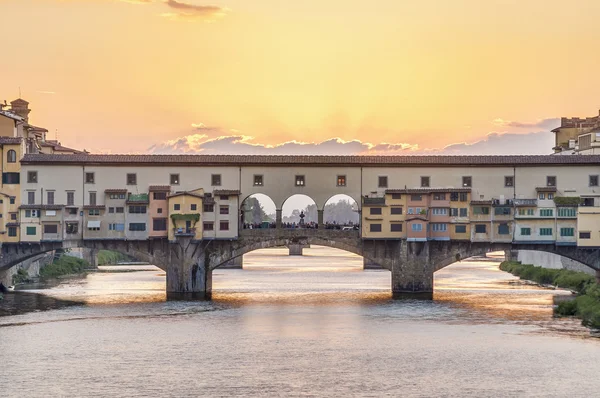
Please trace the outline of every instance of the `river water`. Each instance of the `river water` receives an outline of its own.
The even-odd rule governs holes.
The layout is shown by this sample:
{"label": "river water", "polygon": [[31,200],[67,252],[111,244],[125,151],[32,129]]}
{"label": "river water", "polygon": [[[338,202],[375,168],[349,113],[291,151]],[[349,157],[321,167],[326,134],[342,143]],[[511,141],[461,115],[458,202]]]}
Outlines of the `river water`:
{"label": "river water", "polygon": [[314,247],[301,257],[287,257],[285,249],[268,249],[245,255],[244,270],[215,270],[213,302],[165,302],[165,277],[162,271],[151,266],[101,267],[104,271],[129,269],[136,272],[103,272],[67,280],[49,288],[23,291],[7,296],[0,309],[5,316],[0,317],[1,395],[10,397],[195,396],[284,396],[503,397],[596,396],[600,395],[600,339],[594,338],[576,320],[552,318],[552,304],[555,297],[571,294],[560,290],[548,290],[526,285],[497,268],[498,263],[489,260],[460,262],[436,273],[434,301],[393,301],[390,292],[390,273],[384,270],[362,271],[362,258],[334,249]]}

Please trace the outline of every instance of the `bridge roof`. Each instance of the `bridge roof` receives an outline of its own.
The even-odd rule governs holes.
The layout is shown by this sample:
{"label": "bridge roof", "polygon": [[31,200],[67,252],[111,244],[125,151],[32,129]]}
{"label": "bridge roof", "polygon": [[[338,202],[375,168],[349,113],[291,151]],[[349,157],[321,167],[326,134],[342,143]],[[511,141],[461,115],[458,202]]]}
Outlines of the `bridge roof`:
{"label": "bridge roof", "polygon": [[481,166],[544,165],[564,165],[589,164],[600,165],[600,155],[575,155],[569,156],[547,155],[497,155],[493,156],[451,155],[367,156],[282,155],[157,155],[113,154],[109,155],[93,154],[26,154],[21,161],[22,164],[50,164],[57,165],[61,164],[110,165],[130,165],[151,166],[162,165],[203,166],[212,165],[225,166],[229,165],[286,166],[302,164],[312,166],[418,166],[426,165],[457,166]]}

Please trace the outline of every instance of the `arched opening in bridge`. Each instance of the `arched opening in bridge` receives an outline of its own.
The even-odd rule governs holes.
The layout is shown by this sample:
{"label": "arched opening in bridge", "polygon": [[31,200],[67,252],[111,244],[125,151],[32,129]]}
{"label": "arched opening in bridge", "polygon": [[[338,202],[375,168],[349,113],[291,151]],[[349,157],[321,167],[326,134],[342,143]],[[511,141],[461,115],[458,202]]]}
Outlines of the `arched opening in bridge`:
{"label": "arched opening in bridge", "polygon": [[339,194],[331,197],[325,204],[323,211],[323,222],[326,229],[350,229],[359,230],[359,210],[357,202],[353,198],[348,195],[343,194]]}
{"label": "arched opening in bridge", "polygon": [[295,228],[299,227],[314,228],[318,222],[318,208],[314,200],[307,195],[299,194],[295,194],[286,199],[282,206],[282,227],[287,228]]}
{"label": "arched opening in bridge", "polygon": [[506,278],[503,272],[499,270],[499,264],[504,260],[505,256],[504,252],[491,252],[466,258],[454,258],[444,263],[443,266],[438,265],[438,269],[433,273],[434,281],[434,299],[447,300],[454,298],[457,289],[463,289],[467,287],[471,290],[492,290],[505,287],[500,285],[504,284],[505,280],[512,279],[512,277]]}
{"label": "arched opening in bridge", "polygon": [[249,196],[242,201],[240,214],[241,220],[240,224],[243,229],[274,228],[276,220],[276,206],[273,200],[267,195],[258,193]]}
{"label": "arched opening in bridge", "polygon": [[311,244],[309,248],[305,248],[302,256],[289,256],[287,247],[275,247],[255,250],[243,255],[244,269],[229,269],[220,267],[214,270],[212,276],[212,298],[216,301],[267,302],[271,303],[284,302],[295,303],[305,301],[323,303],[337,301],[350,301],[357,302],[375,300],[390,300],[391,271],[384,269],[364,271],[363,266],[363,256],[344,250],[331,247]]}

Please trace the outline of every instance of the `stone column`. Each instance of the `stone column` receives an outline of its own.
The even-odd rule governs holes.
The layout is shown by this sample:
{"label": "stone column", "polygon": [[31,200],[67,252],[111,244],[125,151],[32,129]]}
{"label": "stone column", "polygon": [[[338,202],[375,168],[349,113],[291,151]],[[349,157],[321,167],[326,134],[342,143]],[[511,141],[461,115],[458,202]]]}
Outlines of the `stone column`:
{"label": "stone column", "polygon": [[276,228],[278,229],[282,228],[282,210],[280,209],[276,209]]}
{"label": "stone column", "polygon": [[319,210],[321,209],[317,210],[318,220],[318,228],[320,229],[324,229],[324,219],[323,214],[324,216],[324,210]]}
{"label": "stone column", "polygon": [[210,269],[205,251],[200,247],[196,247],[202,243],[196,242],[191,242],[192,237],[178,237],[174,243],[169,243],[169,251],[166,272],[166,284],[167,298],[177,300],[210,300],[212,292],[212,272]]}
{"label": "stone column", "polygon": [[600,283],[600,270],[596,270],[596,281],[599,285]]}
{"label": "stone column", "polygon": [[411,242],[399,241],[400,246],[399,260],[392,262],[392,293],[394,298],[433,299],[433,275],[434,271],[429,252],[429,242]]}
{"label": "stone column", "polygon": [[294,255],[301,256],[303,255],[303,249],[305,246],[306,245],[298,244],[290,244],[288,247],[290,256],[296,256]]}
{"label": "stone column", "polygon": [[92,268],[97,268],[98,264],[98,249],[94,248],[90,248],[92,249],[82,249],[82,255],[83,259],[89,263]]}

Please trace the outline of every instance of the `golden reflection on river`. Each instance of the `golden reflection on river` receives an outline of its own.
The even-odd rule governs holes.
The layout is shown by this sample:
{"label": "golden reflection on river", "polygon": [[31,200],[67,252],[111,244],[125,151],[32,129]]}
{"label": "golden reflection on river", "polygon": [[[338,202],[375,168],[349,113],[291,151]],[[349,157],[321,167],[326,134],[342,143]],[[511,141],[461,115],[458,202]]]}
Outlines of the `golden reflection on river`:
{"label": "golden reflection on river", "polygon": [[8,397],[39,397],[69,396],[80,397],[117,396],[130,397],[165,396],[179,397],[216,396],[395,396],[412,397],[451,396],[495,397],[514,396],[593,396],[599,390],[600,344],[577,320],[552,318],[553,297],[571,293],[528,285],[497,269],[499,259],[479,259],[455,264],[436,273],[434,301],[391,300],[390,273],[386,270],[363,270],[361,257],[324,247],[312,247],[301,257],[287,257],[287,249],[267,249],[244,256],[244,270],[216,269],[213,279],[213,302],[187,302],[165,301],[165,273],[151,266],[101,267],[100,272],[61,281],[57,285],[10,294],[0,307],[0,321],[0,353],[3,357],[2,394]]}

